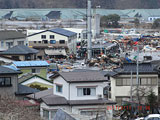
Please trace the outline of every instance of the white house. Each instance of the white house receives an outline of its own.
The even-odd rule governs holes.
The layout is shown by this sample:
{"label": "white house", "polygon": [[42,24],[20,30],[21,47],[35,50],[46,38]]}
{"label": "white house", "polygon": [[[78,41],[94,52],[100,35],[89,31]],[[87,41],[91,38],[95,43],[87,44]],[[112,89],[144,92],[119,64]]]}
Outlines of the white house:
{"label": "white house", "polygon": [[[120,104],[123,102],[121,101],[129,101],[132,95],[133,101],[137,101],[136,93],[137,91],[137,80],[136,76],[137,68],[135,63],[125,63],[122,68],[118,68],[114,70],[114,75],[113,72],[111,78],[110,76],[111,84],[111,99],[115,101]],[[151,90],[158,96],[158,73],[157,71],[152,68],[154,68],[151,63],[143,63],[139,64],[139,77],[138,81],[139,87],[139,95],[141,96],[143,91],[144,94],[145,92],[144,97],[141,102],[143,103],[147,102],[146,101],[145,97],[148,95]],[[132,85],[132,89],[131,87]]]}
{"label": "white house", "polygon": [[107,109],[108,106],[112,108],[112,105],[116,104],[115,103],[115,102],[107,100],[108,99],[103,98],[103,91],[105,86],[107,85],[108,81],[107,77],[104,77],[101,72],[92,72],[90,71],[86,72],[62,72],[58,74],[60,75],[54,75],[50,78],[54,79],[53,91],[53,95],[49,95],[46,97],[41,98],[42,102],[40,106],[40,110],[41,116],[46,118],[50,120],[51,119],[53,119],[56,112],[59,108],[70,112],[74,114],[84,115],[89,116],[96,116],[97,112],[100,116],[106,117],[107,115],[108,119],[112,119],[112,109],[108,110]]}
{"label": "white house", "polygon": [[[76,53],[76,39],[77,34],[74,32],[69,31],[61,28],[56,28],[56,29],[40,31],[40,32],[34,33],[32,34],[28,31],[29,33],[27,34],[29,34],[27,38],[29,46],[35,48],[39,49],[43,49],[46,55],[47,53],[49,56],[64,55],[65,57],[66,53],[66,50],[69,49],[69,53]],[[42,57],[41,55],[40,59]],[[35,32],[34,30],[33,32]]]}

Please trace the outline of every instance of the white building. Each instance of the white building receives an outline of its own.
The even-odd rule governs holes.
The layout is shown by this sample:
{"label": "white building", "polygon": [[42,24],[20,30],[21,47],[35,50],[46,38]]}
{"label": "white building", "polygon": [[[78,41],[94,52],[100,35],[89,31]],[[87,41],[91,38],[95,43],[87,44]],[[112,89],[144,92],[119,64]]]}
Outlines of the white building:
{"label": "white building", "polygon": [[[38,30],[37,34],[36,32],[32,30],[30,31],[28,30],[27,32],[28,36],[27,38],[29,46],[35,48],[39,49],[43,49],[46,55],[47,53],[49,56],[60,55],[66,55],[66,50],[69,49],[68,53],[76,53],[76,38],[77,34],[74,32],[69,31],[64,29],[58,28],[56,28],[56,29],[40,31]],[[32,33],[34,34],[31,34]],[[42,58],[42,55],[41,56]]]}
{"label": "white building", "polygon": [[89,72],[64,72],[57,74],[59,75],[56,74],[51,77],[52,78],[54,82],[53,89],[53,94],[51,95],[46,96],[42,98],[42,102],[40,106],[40,110],[41,116],[46,118],[50,120],[51,119],[53,119],[56,112],[59,108],[70,112],[74,114],[90,116],[96,116],[97,112],[100,116],[108,117],[108,119],[112,119],[112,109],[108,110],[107,107],[113,108],[112,106],[116,103],[103,98],[103,91],[108,82],[108,78],[101,74],[103,73],[97,72],[91,72],[87,71]]}

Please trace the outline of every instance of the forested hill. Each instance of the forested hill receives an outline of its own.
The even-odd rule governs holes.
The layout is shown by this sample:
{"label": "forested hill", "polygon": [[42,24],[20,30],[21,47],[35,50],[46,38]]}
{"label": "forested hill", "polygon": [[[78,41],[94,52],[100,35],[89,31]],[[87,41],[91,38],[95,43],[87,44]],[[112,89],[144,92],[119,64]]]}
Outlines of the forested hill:
{"label": "forested hill", "polygon": [[[87,0],[0,0],[0,9],[17,8],[85,8],[86,6]],[[112,9],[136,9],[134,8],[141,9],[155,9],[160,8],[160,0],[91,0],[92,2],[92,7],[99,6],[100,4],[101,8]]]}

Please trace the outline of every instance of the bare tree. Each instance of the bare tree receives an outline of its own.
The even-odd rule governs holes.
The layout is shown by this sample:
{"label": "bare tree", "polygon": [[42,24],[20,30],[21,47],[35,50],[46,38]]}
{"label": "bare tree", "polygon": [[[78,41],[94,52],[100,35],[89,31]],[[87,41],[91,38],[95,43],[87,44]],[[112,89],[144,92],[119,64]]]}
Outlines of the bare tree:
{"label": "bare tree", "polygon": [[5,120],[41,120],[39,113],[40,113],[39,110],[39,108],[33,107],[27,107],[21,104],[20,104],[19,100],[15,99],[14,97],[10,97],[6,95],[7,96],[0,96],[0,119]]}

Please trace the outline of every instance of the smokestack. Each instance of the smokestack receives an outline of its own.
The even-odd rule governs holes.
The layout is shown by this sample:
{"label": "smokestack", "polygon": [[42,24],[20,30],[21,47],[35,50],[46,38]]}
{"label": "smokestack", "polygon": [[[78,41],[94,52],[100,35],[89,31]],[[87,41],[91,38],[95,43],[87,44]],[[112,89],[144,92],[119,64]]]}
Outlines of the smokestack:
{"label": "smokestack", "polygon": [[91,38],[92,40],[91,35],[91,16],[92,18],[91,13],[91,0],[88,0],[88,4],[87,17],[88,22],[87,23],[88,27],[87,36],[88,41],[87,39],[87,47],[88,51],[87,49],[88,55],[88,59],[91,60],[92,56],[92,46],[91,48],[92,45]]}

